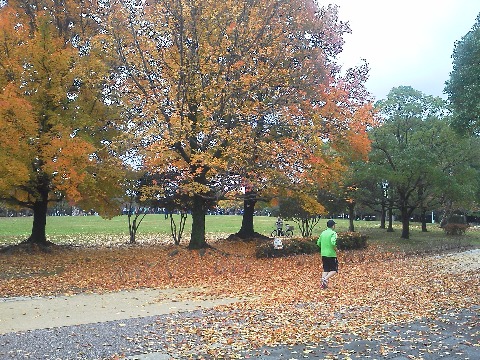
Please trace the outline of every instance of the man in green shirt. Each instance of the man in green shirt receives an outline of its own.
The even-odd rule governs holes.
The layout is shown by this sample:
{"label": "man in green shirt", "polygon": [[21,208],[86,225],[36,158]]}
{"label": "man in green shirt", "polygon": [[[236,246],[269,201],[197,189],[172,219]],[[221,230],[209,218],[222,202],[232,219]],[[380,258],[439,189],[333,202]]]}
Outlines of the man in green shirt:
{"label": "man in green shirt", "polygon": [[327,220],[327,228],[322,232],[317,241],[317,246],[319,246],[322,258],[323,270],[321,286],[322,289],[326,289],[328,286],[328,280],[338,272],[338,263],[336,251],[337,235],[334,229],[336,224],[334,220]]}

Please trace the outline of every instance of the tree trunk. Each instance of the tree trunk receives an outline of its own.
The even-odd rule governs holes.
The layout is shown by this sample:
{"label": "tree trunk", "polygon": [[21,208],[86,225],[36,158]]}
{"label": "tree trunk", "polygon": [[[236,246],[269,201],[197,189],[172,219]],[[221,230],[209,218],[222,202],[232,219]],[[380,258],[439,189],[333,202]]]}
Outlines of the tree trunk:
{"label": "tree trunk", "polygon": [[139,208],[134,208],[133,203],[133,198],[131,198],[131,200],[128,206],[128,216],[127,214],[129,227],[130,241],[131,245],[136,243],[136,235],[138,231],[138,229],[141,223],[146,215],[146,213],[140,213]]}
{"label": "tree trunk", "polygon": [[241,228],[236,235],[242,239],[246,239],[255,237],[254,226],[254,220],[253,222],[254,215],[254,211],[255,205],[257,201],[256,198],[256,194],[253,192],[246,192],[246,197],[244,201],[244,209],[242,219],[242,223]]}
{"label": "tree trunk", "polygon": [[198,249],[207,248],[208,246],[205,239],[205,201],[200,195],[195,195],[193,200],[192,217],[192,226],[191,237],[188,248],[191,249]]}
{"label": "tree trunk", "polygon": [[185,224],[188,217],[188,214],[184,212],[180,212],[180,218],[178,226],[178,228],[174,218],[174,214],[172,213],[169,214],[170,221],[170,225],[172,237],[175,245],[180,245],[181,240],[183,235]]}
{"label": "tree trunk", "polygon": [[408,210],[407,207],[403,207],[401,208],[402,224],[402,231],[401,238],[405,239],[409,239],[409,215],[410,215]]}
{"label": "tree trunk", "polygon": [[354,204],[353,202],[348,204],[349,216],[349,231],[353,232],[355,231],[354,222],[354,214],[355,202]]}
{"label": "tree trunk", "polygon": [[444,205],[444,209],[441,221],[439,226],[442,228],[448,223],[448,220],[449,218],[452,214],[452,203],[451,201],[447,201]]}
{"label": "tree trunk", "polygon": [[426,219],[426,209],[422,209],[421,214],[421,219],[422,227],[421,225],[422,231],[423,232],[428,232],[427,228]]}
{"label": "tree trunk", "polygon": [[381,207],[381,212],[380,227],[381,229],[385,229],[386,227],[386,209],[385,202],[386,201],[382,200]]}
{"label": "tree trunk", "polygon": [[30,243],[42,245],[48,245],[46,237],[46,223],[48,204],[48,191],[45,187],[45,189],[38,189],[40,196],[33,205],[33,222],[32,231],[30,236],[27,241]]}
{"label": "tree trunk", "polygon": [[388,225],[387,232],[393,232],[393,205],[390,200],[390,203],[388,209]]}
{"label": "tree trunk", "polygon": [[137,227],[136,218],[133,219],[132,223],[130,223],[131,217],[130,213],[128,216],[129,224],[130,242],[131,244],[135,244],[136,242],[136,233],[138,228]]}

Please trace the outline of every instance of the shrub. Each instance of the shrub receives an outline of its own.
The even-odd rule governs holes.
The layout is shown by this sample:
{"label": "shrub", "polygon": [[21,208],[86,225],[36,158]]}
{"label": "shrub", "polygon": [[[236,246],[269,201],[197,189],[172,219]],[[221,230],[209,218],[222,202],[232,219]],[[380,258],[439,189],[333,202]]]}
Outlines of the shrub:
{"label": "shrub", "polygon": [[363,249],[367,247],[367,242],[368,236],[357,232],[339,232],[337,235],[337,248],[340,250],[346,250]]}
{"label": "shrub", "polygon": [[256,249],[256,258],[270,258],[283,257],[304,254],[309,254],[318,253],[319,249],[314,241],[309,240],[289,239],[282,239],[283,249],[275,249],[272,241],[271,241],[258,245]]}
{"label": "shrub", "polygon": [[444,232],[448,235],[464,235],[466,230],[467,230],[468,226],[467,224],[457,223],[449,223],[443,227]]}
{"label": "shrub", "polygon": [[451,224],[449,223],[456,224],[465,224],[467,223],[466,218],[464,215],[460,214],[452,214],[448,219],[447,224]]}

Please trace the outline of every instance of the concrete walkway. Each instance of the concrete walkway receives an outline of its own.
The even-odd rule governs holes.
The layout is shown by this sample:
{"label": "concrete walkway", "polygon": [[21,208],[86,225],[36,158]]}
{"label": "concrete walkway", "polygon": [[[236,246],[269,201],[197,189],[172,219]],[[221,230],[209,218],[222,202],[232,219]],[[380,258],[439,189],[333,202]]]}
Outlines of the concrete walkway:
{"label": "concrete walkway", "polygon": [[58,327],[118,320],[133,318],[168,314],[176,312],[190,311],[215,307],[215,306],[233,303],[240,300],[231,298],[207,300],[177,301],[173,300],[178,294],[193,289],[169,289],[163,290],[141,289],[143,290],[128,291],[100,294],[83,294],[71,296],[33,297],[0,298],[0,334]]}

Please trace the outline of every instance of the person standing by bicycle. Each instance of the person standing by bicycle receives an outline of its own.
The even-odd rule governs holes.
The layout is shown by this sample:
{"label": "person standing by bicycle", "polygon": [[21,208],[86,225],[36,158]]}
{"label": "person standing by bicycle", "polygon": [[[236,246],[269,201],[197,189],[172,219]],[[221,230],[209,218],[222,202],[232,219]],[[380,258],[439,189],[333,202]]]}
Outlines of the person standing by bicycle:
{"label": "person standing by bicycle", "polygon": [[336,224],[334,220],[327,220],[327,228],[322,232],[317,241],[317,246],[319,246],[322,258],[323,274],[322,272],[321,288],[325,290],[328,286],[328,282],[331,277],[338,273],[338,261],[336,251],[337,238],[337,234],[334,229]]}
{"label": "person standing by bicycle", "polygon": [[283,221],[280,216],[277,218],[276,225],[277,235],[279,236],[283,235]]}

